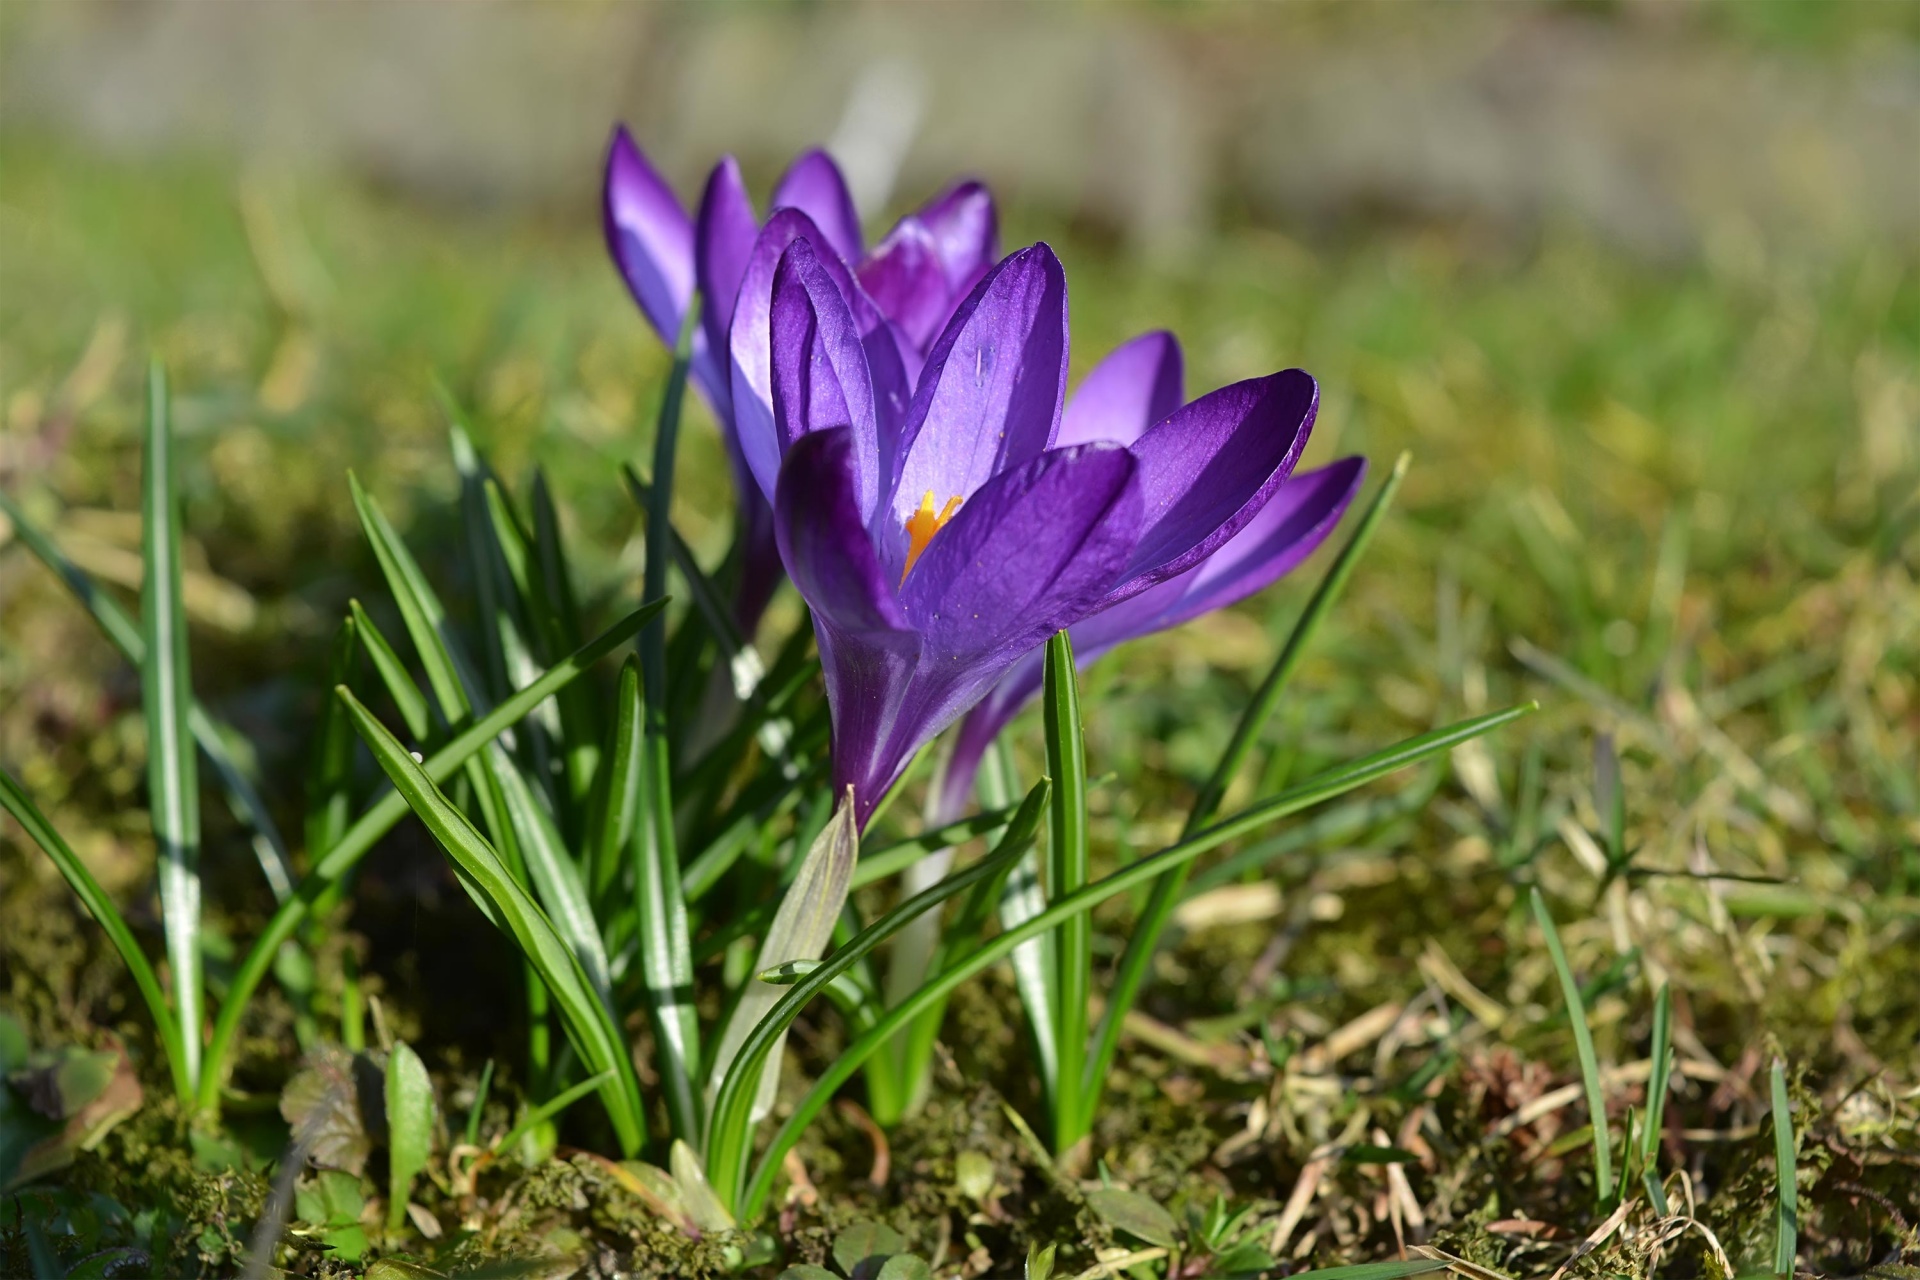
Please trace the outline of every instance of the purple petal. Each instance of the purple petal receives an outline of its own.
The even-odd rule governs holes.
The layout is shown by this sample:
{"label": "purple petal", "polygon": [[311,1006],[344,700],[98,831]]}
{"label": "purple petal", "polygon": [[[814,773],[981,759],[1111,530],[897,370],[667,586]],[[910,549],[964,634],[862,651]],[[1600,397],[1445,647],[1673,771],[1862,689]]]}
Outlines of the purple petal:
{"label": "purple petal", "polygon": [[923,352],[951,315],[954,297],[932,233],[917,218],[909,216],[896,225],[858,270],[858,281],[884,314],[898,326],[915,349]]}
{"label": "purple petal", "polygon": [[1133,457],[1117,446],[1094,445],[1051,451],[986,483],[930,542],[901,588],[901,606],[924,638],[921,675],[915,682],[914,702],[901,720],[915,736],[892,745],[903,760],[985,693],[1015,660],[1098,605],[1127,561],[1139,529],[1140,509]]}
{"label": "purple petal", "polygon": [[1350,456],[1316,470],[1290,476],[1252,520],[1227,543],[1195,568],[1143,594],[1142,598],[1154,596],[1166,587],[1180,587],[1177,597],[1170,599],[1153,629],[1165,629],[1245,599],[1291,572],[1315,552],[1337,526],[1365,480],[1366,459]]}
{"label": "purple petal", "polygon": [[891,476],[902,422],[908,410],[910,387],[899,350],[903,341],[853,280],[846,267],[827,247],[826,239],[804,213],[789,208],[772,214],[755,242],[742,277],[730,327],[731,387],[735,427],[747,465],[770,501],[779,471],[780,449],[773,422],[770,329],[773,276],[788,245],[803,237],[814,246],[816,259],[845,298],[867,354],[879,436],[880,476]]}
{"label": "purple petal", "polygon": [[962,304],[928,356],[902,431],[903,455],[890,503],[895,534],[881,546],[890,563],[904,564],[904,523],[930,490],[939,505],[955,495],[967,500],[993,477],[1027,464],[1049,448],[1058,423],[1068,355],[1066,279],[1058,261],[1049,247],[1041,243],[1011,255],[995,268]]}
{"label": "purple petal", "polygon": [[999,258],[997,212],[990,191],[980,182],[966,181],[952,187],[911,215],[931,233],[949,285],[950,294],[954,299],[964,298]]}
{"label": "purple petal", "polygon": [[649,163],[623,125],[615,129],[609,148],[603,193],[603,227],[610,252],[638,305],[656,332],[669,346],[676,340],[684,312],[694,287],[693,226],[671,189]]}
{"label": "purple petal", "polygon": [[829,246],[847,262],[858,262],[862,255],[863,241],[859,221],[850,192],[838,166],[825,151],[815,148],[797,157],[776,185],[771,204],[773,209],[794,208],[806,213],[825,236]]}
{"label": "purple petal", "polygon": [[1170,332],[1156,331],[1142,334],[1115,349],[1095,367],[1068,400],[1055,444],[1061,446],[1104,440],[1131,446],[1151,427],[1175,412],[1183,401],[1183,361],[1178,342]]}
{"label": "purple petal", "polygon": [[859,510],[855,486],[855,446],[850,432],[842,427],[811,433],[796,441],[787,454],[780,475],[775,521],[781,554],[789,573],[811,610],[833,717],[835,789],[852,784],[863,821],[903,763],[881,753],[881,741],[891,735],[921,649],[921,639],[908,625],[886,571],[880,565]]}
{"label": "purple petal", "polygon": [[707,359],[697,371],[712,403],[721,411],[722,421],[730,421],[730,377],[726,370],[727,330],[740,284],[758,232],[758,222],[735,159],[727,155],[716,164],[705,186],[695,223],[695,279],[702,297],[702,327]]}
{"label": "purple petal", "polygon": [[851,313],[835,281],[823,267],[811,241],[796,239],[783,253],[773,279],[770,324],[775,436],[784,455],[802,435],[837,427],[851,427],[857,504],[864,523],[872,518],[878,494],[879,445],[872,387],[865,353]]}
{"label": "purple petal", "polygon": [[1317,384],[1303,370],[1290,370],[1231,385],[1188,404],[1144,434],[1131,448],[1140,465],[1140,481],[1145,508],[1145,529],[1115,600],[1123,599],[1190,568],[1224,544],[1253,518],[1291,471],[1309,435],[1317,405]]}

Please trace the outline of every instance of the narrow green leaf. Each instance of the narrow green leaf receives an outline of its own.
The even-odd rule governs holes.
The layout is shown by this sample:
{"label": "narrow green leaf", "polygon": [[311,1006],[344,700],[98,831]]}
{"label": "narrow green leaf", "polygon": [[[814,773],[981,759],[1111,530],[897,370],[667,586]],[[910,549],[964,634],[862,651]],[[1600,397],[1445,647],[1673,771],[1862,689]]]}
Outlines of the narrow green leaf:
{"label": "narrow green leaf", "polygon": [[637,657],[629,657],[621,671],[615,702],[615,716],[605,754],[607,765],[600,775],[590,830],[589,881],[594,901],[604,903],[617,880],[623,857],[631,843],[641,818],[644,715]]}
{"label": "narrow green leaf", "polygon": [[[1049,852],[1048,899],[1055,902],[1082,889],[1089,880],[1085,754],[1075,667],[1070,635],[1062,629],[1047,642],[1044,655],[1043,721],[1049,775],[1053,782],[1049,819]],[[1059,1061],[1055,1092],[1049,1100],[1053,1114],[1052,1135],[1056,1154],[1063,1153],[1085,1133],[1090,1114],[1082,1099],[1093,1082],[1086,1079],[1088,1016],[1091,982],[1091,928],[1089,915],[1079,913],[1062,922],[1053,936],[1058,993],[1056,1039]]]}
{"label": "narrow green leaf", "polygon": [[381,681],[407,729],[416,742],[427,742],[432,731],[430,710],[426,699],[387,638],[366,612],[358,599],[350,599],[349,618]]}
{"label": "narrow green leaf", "polygon": [[[1055,950],[1043,935],[1013,949],[1012,962],[1017,987],[1033,1040],[1043,1097],[1051,1098],[1056,1095],[1059,1070],[1056,1009],[1059,1003]],[[1047,896],[1042,883],[1038,848],[1029,845],[1003,886],[998,909],[1002,929],[1014,930],[1040,914],[1047,908]],[[985,755],[976,786],[982,802],[992,809],[1004,808],[1016,793],[1013,757],[1003,735]],[[918,1076],[919,1063],[908,1065]]]}
{"label": "narrow green leaf", "polygon": [[[1214,770],[1197,795],[1184,830],[1190,837],[1210,821],[1258,742],[1314,635],[1331,611],[1389,509],[1410,465],[1410,455],[1402,453],[1304,608],[1281,651],[1241,717]],[[1155,884],[1137,920],[1118,967],[1087,1064],[1087,1101],[1082,1123],[1087,1125],[1098,1102],[1097,1084],[1110,1070],[1126,1014],[1134,1007],[1151,967],[1153,956],[1182,896],[1187,868],[1184,864],[1164,882]]]}
{"label": "narrow green leaf", "polygon": [[1671,996],[1669,984],[1663,982],[1655,995],[1650,1055],[1651,1069],[1647,1094],[1647,1115],[1642,1139],[1644,1167],[1649,1170],[1655,1169],[1660,1150],[1673,1056],[1671,1046]]}
{"label": "narrow green leaf", "polygon": [[537,1127],[557,1118],[576,1102],[614,1079],[614,1072],[606,1071],[580,1081],[526,1112],[516,1124],[491,1145],[490,1150],[494,1152],[512,1151],[522,1138]]}
{"label": "narrow green leaf", "polygon": [[693,993],[694,963],[685,900],[680,884],[677,856],[670,838],[672,818],[669,801],[655,798],[666,785],[665,745],[650,732],[643,738],[653,757],[651,776],[643,779],[646,819],[637,826],[632,843],[635,854],[635,903],[644,994],[660,1050],[658,1066],[666,1088],[668,1108],[677,1132],[695,1138],[701,1131],[700,1049],[698,1016]]}
{"label": "narrow green leaf", "polygon": [[[855,1039],[813,1085],[769,1143],[740,1202],[746,1219],[756,1219],[770,1194],[781,1160],[836,1091],[866,1059],[907,1023],[961,984],[1032,938],[1041,937],[1071,915],[1089,910],[1111,897],[1148,882],[1226,842],[1487,733],[1537,709],[1534,702],[1446,726],[1329,771],[1202,830],[1179,843],[1114,872],[1016,926],[1010,926],[963,961],[930,978],[912,997],[893,1007],[867,1031]],[[899,917],[917,898],[870,927],[869,934]],[[946,886],[991,864],[991,858],[944,882]],[[838,953],[808,981],[816,981],[838,961]],[[783,1013],[777,1006],[770,1019]]]}
{"label": "narrow green leaf", "polygon": [[1775,1142],[1776,1164],[1777,1225],[1774,1273],[1791,1277],[1796,1269],[1798,1221],[1797,1183],[1797,1148],[1786,1084],[1784,1063],[1776,1057],[1770,1070],[1770,1103]]}
{"label": "narrow green leaf", "polygon": [[[253,943],[234,975],[214,1026],[200,1089],[201,1109],[216,1111],[226,1056],[252,993],[269,969],[280,945],[293,935],[317,901],[335,881],[347,874],[408,811],[407,802],[398,791],[388,791],[367,808],[334,846],[316,862],[292,897],[280,905]],[[645,622],[665,607],[665,601],[654,601],[634,611],[453,738],[427,759],[423,769],[436,784],[446,781],[502,732],[636,634]]]}
{"label": "narrow green leaf", "polygon": [[[813,843],[783,899],[760,949],[757,964],[764,971],[792,961],[818,959],[830,941],[848,892],[859,845],[851,788]],[[748,984],[730,1015],[714,1058],[708,1090],[717,1095],[734,1077],[734,1068],[760,1024],[783,997],[763,984]],[[784,1026],[763,1045],[754,1061],[762,1063],[747,1124],[757,1123],[771,1108],[778,1086],[780,1054],[785,1038]]]}
{"label": "narrow green leaf", "polygon": [[[1030,848],[1044,813],[1048,789],[1044,784],[1035,788],[992,854],[900,904],[834,952],[785,993],[751,1027],[718,1090],[709,1113],[708,1167],[717,1187],[730,1205],[736,1205],[750,1147],[751,1108],[755,1105],[762,1065],[784,1040],[788,1027],[812,998],[864,960],[879,945],[910,922],[958,894],[1003,875],[1006,868]],[[872,1047],[882,1042],[872,1039],[886,1026],[889,1035],[908,1020],[899,1014],[903,1004],[875,1023],[856,1043]]]}
{"label": "narrow green leaf", "polygon": [[571,950],[595,993],[612,1014],[614,1010],[609,963],[597,922],[574,860],[567,853],[554,819],[515,763],[494,745],[493,765],[520,852],[540,902]]}
{"label": "narrow green leaf", "polygon": [[1590,1113],[1595,1166],[1596,1195],[1603,1209],[1611,1196],[1614,1183],[1612,1171],[1611,1148],[1600,1070],[1578,983],[1570,967],[1556,927],[1539,888],[1531,889],[1532,910],[1542,930],[1561,988],[1573,1034]]}
{"label": "narrow green leaf", "polygon": [[[747,641],[740,633],[723,591],[700,566],[691,548],[669,522],[673,564],[688,583],[690,599],[724,659],[731,663],[748,650]],[[652,527],[652,486],[629,465],[622,472],[631,495]],[[740,689],[745,680],[735,679],[735,690],[744,697],[752,692],[752,688]]]}
{"label": "narrow green leaf", "polygon": [[156,974],[115,905],[83,863],[10,774],[0,768],[0,807],[4,807],[50,858],[89,913],[97,921],[120,956],[141,993],[165,1051],[176,1090],[180,1097],[191,1100],[193,1085],[186,1073],[180,1030]]}
{"label": "narrow green leaf", "polygon": [[389,1138],[389,1188],[387,1230],[395,1233],[404,1221],[413,1181],[425,1169],[430,1154],[434,1124],[434,1103],[431,1079],[418,1056],[407,1043],[397,1040],[389,1054],[385,1074],[385,1105]]}
{"label": "narrow green leaf", "polygon": [[360,520],[423,667],[441,713],[449,723],[459,723],[472,709],[471,694],[476,687],[471,667],[451,630],[444,608],[418,564],[376,502],[349,471],[350,493]]}
{"label": "narrow green leaf", "polygon": [[594,996],[586,975],[555,927],[466,817],[442,793],[419,763],[345,688],[336,691],[349,708],[357,730],[397,790],[460,869],[487,894],[512,937],[552,993],[577,1053],[597,1073],[611,1070],[615,1076],[599,1091],[625,1156],[635,1154],[644,1139],[644,1112],[625,1041],[607,1006]]}
{"label": "narrow green leaf", "polygon": [[200,831],[197,762],[186,720],[192,698],[180,550],[181,533],[165,371],[156,358],[149,370],[143,482],[143,538],[142,637],[146,647],[141,677],[148,743],[148,779],[152,829],[158,847],[160,899],[185,1075],[190,1088],[197,1085],[201,1065],[204,992],[200,945],[201,886],[199,874]]}
{"label": "narrow green leaf", "polygon": [[1276,660],[1240,718],[1230,742],[1195,801],[1187,825],[1187,835],[1199,830],[1216,812],[1232,782],[1252,752],[1311,641],[1335,604],[1387,513],[1410,465],[1410,455],[1403,451],[1308,602]]}
{"label": "narrow green leaf", "polygon": [[[674,485],[678,434],[700,302],[697,296],[690,303],[675,346],[674,361],[656,423],[653,466],[653,501],[648,505],[643,586],[643,599],[665,596],[673,535],[670,514]],[[666,694],[665,646],[666,629],[664,619],[641,633],[640,653],[650,708],[663,705]]]}
{"label": "narrow green leaf", "polygon": [[[284,839],[247,771],[229,744],[229,736],[236,739],[242,735],[215,717],[196,700],[189,704],[187,715],[189,731],[216,773],[231,812],[251,833],[250,843],[276,900],[284,902],[292,891],[293,874]],[[116,649],[136,668],[144,667],[146,648],[139,626],[111,596],[100,590],[88,575],[58,550],[51,540],[6,493],[0,491],[0,509],[11,522],[18,538],[56,575],[84,607]]]}
{"label": "narrow green leaf", "polygon": [[[543,471],[536,469],[532,485],[536,562],[539,567],[540,604],[550,652],[557,653],[577,648],[583,636],[580,608],[569,570],[559,518]],[[569,794],[576,810],[586,802],[599,761],[601,726],[594,700],[577,689],[557,700],[561,727],[562,758]]]}
{"label": "narrow green leaf", "polygon": [[[324,698],[320,726],[316,735],[307,796],[305,835],[309,858],[319,858],[336,843],[347,828],[352,813],[350,788],[355,737],[344,712],[334,698]],[[327,689],[351,682],[358,649],[357,623],[350,614],[337,630],[329,657]]]}
{"label": "narrow green leaf", "polygon": [[495,1068],[495,1060],[489,1057],[483,1067],[468,1114],[465,1131],[466,1146],[473,1147],[478,1145],[479,1128],[485,1109]]}
{"label": "narrow green leaf", "polygon": [[929,854],[943,851],[1003,828],[1014,812],[1013,806],[994,808],[951,823],[863,851],[861,858],[853,873],[852,887],[858,889],[895,875]]}

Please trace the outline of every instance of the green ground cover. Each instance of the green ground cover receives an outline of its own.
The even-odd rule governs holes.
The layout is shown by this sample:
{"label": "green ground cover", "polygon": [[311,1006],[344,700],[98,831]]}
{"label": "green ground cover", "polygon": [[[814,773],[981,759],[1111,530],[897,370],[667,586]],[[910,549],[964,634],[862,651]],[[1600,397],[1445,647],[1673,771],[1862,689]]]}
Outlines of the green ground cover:
{"label": "green ground cover", "polygon": [[[836,1110],[809,1136],[774,1226],[782,1261],[821,1260],[849,1222],[886,1221],[943,1274],[1014,1275],[1033,1245],[1059,1244],[1057,1275],[1093,1274],[1110,1247],[1139,1275],[1226,1275],[1243,1243],[1299,1269],[1436,1251],[1462,1276],[1549,1274],[1589,1241],[1570,1274],[1744,1275],[1775,1270],[1781,1194],[1773,1064],[1792,1108],[1799,1270],[1901,1276],[1920,1256],[1920,494],[1920,259],[1885,247],[1771,246],[1729,227],[1694,264],[1645,265],[1558,227],[1519,244],[1471,228],[1364,228],[1311,245],[1261,228],[1230,229],[1187,262],[1149,266],[1014,206],[1007,241],[1053,240],[1072,287],[1076,371],[1145,326],[1179,333],[1195,389],[1294,364],[1316,373],[1325,396],[1310,458],[1414,456],[1397,504],[1228,808],[1367,749],[1533,697],[1541,714],[1207,861],[1125,1044],[1085,1161],[1062,1169],[1031,1148],[1001,1102],[1033,1112],[1010,977],[993,971],[957,994],[933,1103],[878,1144],[857,1109]],[[667,364],[604,263],[591,211],[495,220],[418,207],[350,183],[246,173],[200,158],[113,164],[22,136],[0,150],[0,483],[98,579],[138,587],[141,378],[149,350],[166,360],[176,389],[196,691],[249,737],[266,779],[302,777],[330,636],[350,597],[386,604],[346,492],[350,465],[396,519],[458,610],[458,529],[436,377],[473,410],[476,439],[517,488],[537,464],[550,476],[588,613],[604,624],[634,606],[643,532],[616,466],[646,460]],[[172,1105],[137,995],[50,865],[9,824],[0,828],[0,1006],[37,1046],[130,1047],[148,1101],[66,1169],[0,1200],[0,1272],[131,1247],[168,1274],[237,1270],[287,1134],[274,1109],[303,1037],[336,1038],[356,998],[378,1007],[373,1030],[419,1049],[447,1119],[415,1196],[442,1234],[387,1226],[385,1177],[318,1174],[301,1184],[282,1267],[346,1275],[336,1254],[406,1255],[440,1271],[541,1256],[541,1272],[700,1274],[727,1263],[723,1246],[677,1234],[601,1159],[585,1114],[477,1173],[453,1152],[486,1061],[502,1063],[475,1132],[504,1135],[523,1087],[502,999],[516,966],[416,828],[375,851],[316,960],[311,1024],[273,991],[244,1033],[229,1139],[194,1133]],[[56,581],[0,530],[0,759],[73,842],[158,954],[139,684]],[[1314,580],[1315,567],[1240,608],[1132,647],[1085,678],[1087,738],[1096,869],[1165,845]],[[1600,1187],[1579,1041],[1532,894],[1536,888],[1564,946],[1607,1110],[1610,1164],[1640,1172],[1658,991],[1668,990],[1676,1064],[1651,1189]],[[206,804],[213,982],[271,906],[241,832]],[[717,439],[692,411],[673,519],[709,563],[726,547],[728,487]],[[818,1010],[789,1042],[789,1087],[820,1068],[847,1033]],[[1116,958],[1137,900],[1095,915],[1096,955]],[[1015,730],[1025,776],[1043,771],[1039,715]],[[303,797],[288,783],[267,797],[293,831]],[[1117,1188],[1173,1208],[1145,1222]]]}

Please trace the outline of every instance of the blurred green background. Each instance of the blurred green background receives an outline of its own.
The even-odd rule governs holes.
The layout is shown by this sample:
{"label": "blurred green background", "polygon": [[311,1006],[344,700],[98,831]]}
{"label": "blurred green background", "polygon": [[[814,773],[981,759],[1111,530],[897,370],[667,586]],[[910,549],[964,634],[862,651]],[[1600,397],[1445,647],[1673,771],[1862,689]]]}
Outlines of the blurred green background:
{"label": "blurred green background", "polygon": [[[1526,695],[1548,704],[1536,721],[1460,756],[1429,813],[1365,836],[1391,873],[1309,884],[1345,902],[1288,962],[1334,1017],[1404,986],[1427,936],[1498,999],[1547,998],[1543,964],[1506,967],[1494,938],[1514,917],[1515,784],[1531,751],[1547,778],[1531,858],[1574,895],[1596,887],[1556,823],[1595,828],[1588,759],[1599,730],[1622,742],[1636,855],[1648,866],[1785,879],[1785,886],[1713,890],[1759,933],[1734,943],[1690,886],[1637,881],[1631,901],[1568,927],[1571,944],[1596,966],[1634,940],[1704,993],[1687,1024],[1727,1061],[1761,1020],[1812,1054],[1832,1052],[1836,1025],[1912,1079],[1920,1006],[1868,962],[1913,972],[1920,871],[1920,506],[1920,5],[1889,3],[782,5],[10,3],[0,24],[0,479],[100,578],[137,587],[137,410],[146,352],[171,366],[182,432],[197,687],[254,740],[277,804],[294,805],[325,642],[348,597],[377,581],[346,502],[345,470],[357,469],[449,582],[453,477],[432,379],[473,407],[482,442],[506,477],[549,469],[589,596],[610,607],[637,591],[637,522],[616,464],[644,458],[666,362],[603,256],[596,205],[600,158],[611,123],[625,118],[690,202],[715,154],[735,150],[760,196],[795,148],[826,140],[849,162],[871,235],[958,171],[985,176],[1002,198],[1005,244],[1051,240],[1070,275],[1076,374],[1135,331],[1172,327],[1187,348],[1190,392],[1297,364],[1316,374],[1325,398],[1310,457],[1415,455],[1398,510],[1298,683],[1266,765],[1269,779]],[[141,727],[136,683],[54,581],[0,530],[0,756],[120,891],[145,876]],[[1128,780],[1096,793],[1106,854],[1162,840],[1304,595],[1296,582],[1098,667],[1089,694],[1092,766]],[[718,557],[728,534],[728,481],[716,437],[690,431],[675,516],[700,553]],[[214,896],[234,911],[260,900],[240,840],[213,834]],[[7,872],[33,865],[5,928],[58,889],[15,845]],[[1232,1002],[1227,978],[1191,998]],[[48,980],[12,967],[14,992]]]}

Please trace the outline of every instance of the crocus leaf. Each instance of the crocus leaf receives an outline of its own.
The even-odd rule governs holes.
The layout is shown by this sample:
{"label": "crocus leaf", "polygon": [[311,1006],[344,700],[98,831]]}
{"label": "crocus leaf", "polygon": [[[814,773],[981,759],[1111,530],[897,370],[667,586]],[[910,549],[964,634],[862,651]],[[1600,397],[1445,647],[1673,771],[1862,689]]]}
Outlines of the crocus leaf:
{"label": "crocus leaf", "polygon": [[1611,1164],[1611,1145],[1606,1116],[1602,1078],[1580,989],[1569,963],[1557,929],[1538,886],[1531,890],[1532,911],[1542,930],[1567,1008],[1590,1114],[1597,1197],[1603,1204],[1612,1197],[1614,1187]]}
{"label": "crocus leaf", "polygon": [[[871,951],[911,921],[958,894],[1003,876],[1008,865],[1029,848],[1042,818],[1048,785],[1043,781],[1034,788],[993,854],[905,901],[842,946],[783,995],[752,1028],[718,1092],[710,1112],[708,1167],[723,1195],[736,1196],[745,1170],[752,1081],[802,1009],[835,979],[861,963]],[[881,1024],[902,1022],[890,1015],[858,1039],[866,1045]]]}
{"label": "crocus leaf", "polygon": [[[1070,635],[1063,629],[1048,640],[1045,650],[1045,684],[1042,704],[1048,771],[1053,783],[1049,820],[1048,898],[1058,900],[1082,888],[1088,881],[1087,776],[1076,672]],[[1091,1114],[1083,1114],[1082,1093],[1093,1083],[1084,1079],[1091,977],[1091,930],[1089,916],[1080,914],[1063,921],[1053,938],[1058,999],[1054,1007],[1059,1066],[1050,1103],[1053,1113],[1053,1139],[1056,1152],[1066,1152],[1085,1131]]]}
{"label": "crocus leaf", "polygon": [[[284,902],[292,892],[293,876],[285,843],[255,783],[228,740],[241,737],[232,727],[215,718],[195,700],[187,710],[188,726],[198,746],[214,769],[233,815],[251,831],[253,851],[277,900]],[[146,648],[140,627],[111,596],[101,591],[88,574],[66,556],[11,497],[0,490],[0,514],[5,514],[19,540],[50,569],[82,604],[110,642],[135,668],[144,666]]]}
{"label": "crocus leaf", "polygon": [[[309,857],[317,857],[331,848],[346,830],[350,819],[353,754],[356,738],[342,708],[332,699],[326,699],[319,730],[315,737],[308,789],[305,834]],[[342,621],[331,647],[328,669],[328,687],[351,683],[360,644],[356,621],[350,616]]]}
{"label": "crocus leaf", "polygon": [[1151,1245],[1172,1248],[1178,1244],[1178,1226],[1171,1213],[1163,1205],[1140,1193],[1122,1188],[1102,1188],[1087,1192],[1087,1205],[1108,1225],[1126,1232]]}
{"label": "crocus leaf", "polygon": [[494,771],[500,783],[503,800],[531,880],[541,904],[571,948],[595,994],[612,1011],[610,967],[601,935],[575,862],[567,852],[554,818],[511,757],[500,751],[493,756]]}
{"label": "crocus leaf", "polygon": [[143,582],[141,594],[141,633],[145,646],[141,683],[147,731],[150,821],[158,848],[160,897],[184,1075],[190,1089],[198,1082],[202,1052],[203,981],[200,936],[201,921],[200,840],[197,763],[186,717],[192,698],[181,566],[181,530],[166,375],[157,358],[149,367],[143,479]]}
{"label": "crocus leaf", "polygon": [[425,697],[384,634],[357,599],[349,600],[349,617],[382,685],[386,690],[408,731],[416,741],[425,742],[431,732],[431,714]]}
{"label": "crocus leaf", "polygon": [[[789,961],[818,959],[829,943],[848,893],[859,844],[851,795],[836,807],[834,814],[812,845],[770,925],[756,962],[763,969],[772,969]],[[710,1089],[717,1092],[750,1034],[779,1000],[781,993],[764,984],[749,984],[737,1002],[716,1051]],[[771,1108],[777,1090],[781,1048],[786,1038],[782,1027],[766,1051],[749,1122],[757,1123]]]}
{"label": "crocus leaf", "polygon": [[608,1007],[595,995],[578,961],[549,919],[460,810],[449,802],[423,768],[345,688],[336,691],[353,715],[356,728],[395,787],[460,869],[490,898],[514,941],[552,992],[577,1052],[594,1070],[615,1072],[600,1092],[624,1153],[636,1152],[644,1136],[644,1114],[625,1041]]}
{"label": "crocus leaf", "polygon": [[[1530,703],[1440,728],[1334,769],[1269,798],[1178,843],[1109,874],[1016,927],[1009,927],[960,963],[935,976],[856,1039],[816,1081],[769,1143],[739,1204],[748,1219],[757,1216],[771,1192],[779,1163],[833,1094],[888,1037],[969,978],[1001,959],[1023,942],[1043,935],[1063,919],[1185,864],[1225,842],[1430,757],[1533,712],[1538,704]],[[920,902],[914,898],[871,927],[867,933],[898,925],[896,918]],[[814,984],[833,967],[832,962],[807,979]],[[979,864],[944,883],[965,878],[986,864]]]}
{"label": "crocus leaf", "polygon": [[430,1152],[434,1125],[434,1104],[432,1083],[418,1055],[404,1042],[395,1042],[386,1066],[385,1099],[389,1138],[389,1187],[387,1231],[396,1232],[403,1223],[414,1178],[425,1169]]}
{"label": "crocus leaf", "polygon": [[92,874],[10,774],[0,768],[0,806],[6,809],[50,858],[90,914],[99,923],[135,981],[164,1047],[176,1089],[191,1096],[191,1084],[185,1072],[185,1057],[179,1027],[153,969],[118,910]]}
{"label": "crocus leaf", "polygon": [[701,1231],[729,1231],[736,1225],[735,1220],[715,1194],[699,1156],[684,1139],[676,1139],[669,1150],[670,1169],[689,1217]]}
{"label": "crocus leaf", "polygon": [[[350,871],[408,811],[408,801],[397,791],[387,792],[366,809],[330,851],[319,858],[293,897],[282,903],[259,934],[234,974],[214,1026],[207,1057],[210,1068],[201,1085],[199,1104],[205,1111],[217,1113],[225,1056],[251,995],[269,969],[280,946],[290,938],[328,887]],[[646,621],[665,607],[665,600],[643,605],[459,733],[427,759],[421,769],[433,783],[443,782],[506,729],[633,636]]]}

